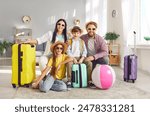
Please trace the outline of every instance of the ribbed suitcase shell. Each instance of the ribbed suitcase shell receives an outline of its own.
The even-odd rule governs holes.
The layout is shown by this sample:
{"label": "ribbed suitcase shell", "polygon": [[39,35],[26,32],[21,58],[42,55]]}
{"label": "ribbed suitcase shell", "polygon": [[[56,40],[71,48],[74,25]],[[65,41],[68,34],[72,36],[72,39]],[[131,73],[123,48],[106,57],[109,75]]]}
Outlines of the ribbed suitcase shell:
{"label": "ribbed suitcase shell", "polygon": [[27,85],[31,83],[35,77],[35,62],[36,64],[35,59],[35,47],[34,45],[26,44],[14,44],[12,47],[12,84],[14,88],[17,86]]}
{"label": "ribbed suitcase shell", "polygon": [[72,67],[72,86],[75,88],[82,88],[87,87],[87,72],[86,65],[84,64],[73,64]]}
{"label": "ribbed suitcase shell", "polygon": [[137,78],[137,56],[133,54],[134,55],[128,55],[124,57],[124,81],[132,80],[133,82],[134,84],[134,82]]}

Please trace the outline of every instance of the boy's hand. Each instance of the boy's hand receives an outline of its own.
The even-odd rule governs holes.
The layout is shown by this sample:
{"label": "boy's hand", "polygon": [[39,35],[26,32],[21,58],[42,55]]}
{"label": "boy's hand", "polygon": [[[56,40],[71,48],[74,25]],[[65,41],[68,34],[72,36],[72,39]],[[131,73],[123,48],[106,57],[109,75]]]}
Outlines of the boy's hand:
{"label": "boy's hand", "polygon": [[73,60],[74,64],[77,64],[79,62],[74,58]]}
{"label": "boy's hand", "polygon": [[81,64],[83,61],[83,59],[80,59],[78,62],[78,64]]}

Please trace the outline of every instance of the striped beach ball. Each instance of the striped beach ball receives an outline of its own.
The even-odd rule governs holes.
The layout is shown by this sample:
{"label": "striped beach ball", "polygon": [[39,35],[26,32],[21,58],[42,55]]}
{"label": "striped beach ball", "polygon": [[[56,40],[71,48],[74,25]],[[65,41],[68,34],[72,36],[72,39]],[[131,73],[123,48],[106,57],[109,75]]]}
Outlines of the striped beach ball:
{"label": "striped beach ball", "polygon": [[95,86],[101,89],[108,89],[112,87],[115,81],[116,77],[115,73],[112,67],[108,65],[97,65],[94,69],[92,73],[92,80]]}

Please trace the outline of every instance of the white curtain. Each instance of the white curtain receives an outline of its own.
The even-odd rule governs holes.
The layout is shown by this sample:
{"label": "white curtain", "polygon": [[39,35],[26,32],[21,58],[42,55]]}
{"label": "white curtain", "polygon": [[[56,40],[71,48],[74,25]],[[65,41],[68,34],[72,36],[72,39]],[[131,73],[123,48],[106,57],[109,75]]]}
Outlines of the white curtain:
{"label": "white curtain", "polygon": [[132,43],[134,39],[133,36],[133,31],[137,31],[137,8],[136,3],[137,5],[137,0],[122,0],[122,9],[123,25],[123,32],[125,40],[124,40],[127,45],[132,44],[132,45],[135,43]]}
{"label": "white curtain", "polygon": [[102,36],[104,36],[107,30],[107,0],[86,0],[86,22],[90,21],[94,21],[97,22],[98,26],[98,28],[97,33],[101,35]]}
{"label": "white curtain", "polygon": [[[138,17],[137,12],[138,12],[137,7],[137,0],[122,0],[122,11],[123,27],[123,39],[124,37],[123,44],[124,52],[123,56],[124,56],[130,53],[131,51],[128,47],[128,45],[134,45],[134,36],[133,31],[136,31],[136,33],[139,33],[137,28],[138,26],[138,19],[137,21]],[[136,34],[136,40],[138,36]]]}

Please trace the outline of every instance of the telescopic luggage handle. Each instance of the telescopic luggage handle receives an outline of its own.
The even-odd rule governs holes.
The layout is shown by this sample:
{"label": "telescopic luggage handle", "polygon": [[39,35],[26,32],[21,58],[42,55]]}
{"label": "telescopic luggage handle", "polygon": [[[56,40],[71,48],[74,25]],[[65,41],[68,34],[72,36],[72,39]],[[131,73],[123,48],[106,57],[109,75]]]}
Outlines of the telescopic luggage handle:
{"label": "telescopic luggage handle", "polygon": [[137,55],[136,54],[136,33],[137,32],[133,31],[134,35],[134,49],[133,54]]}

